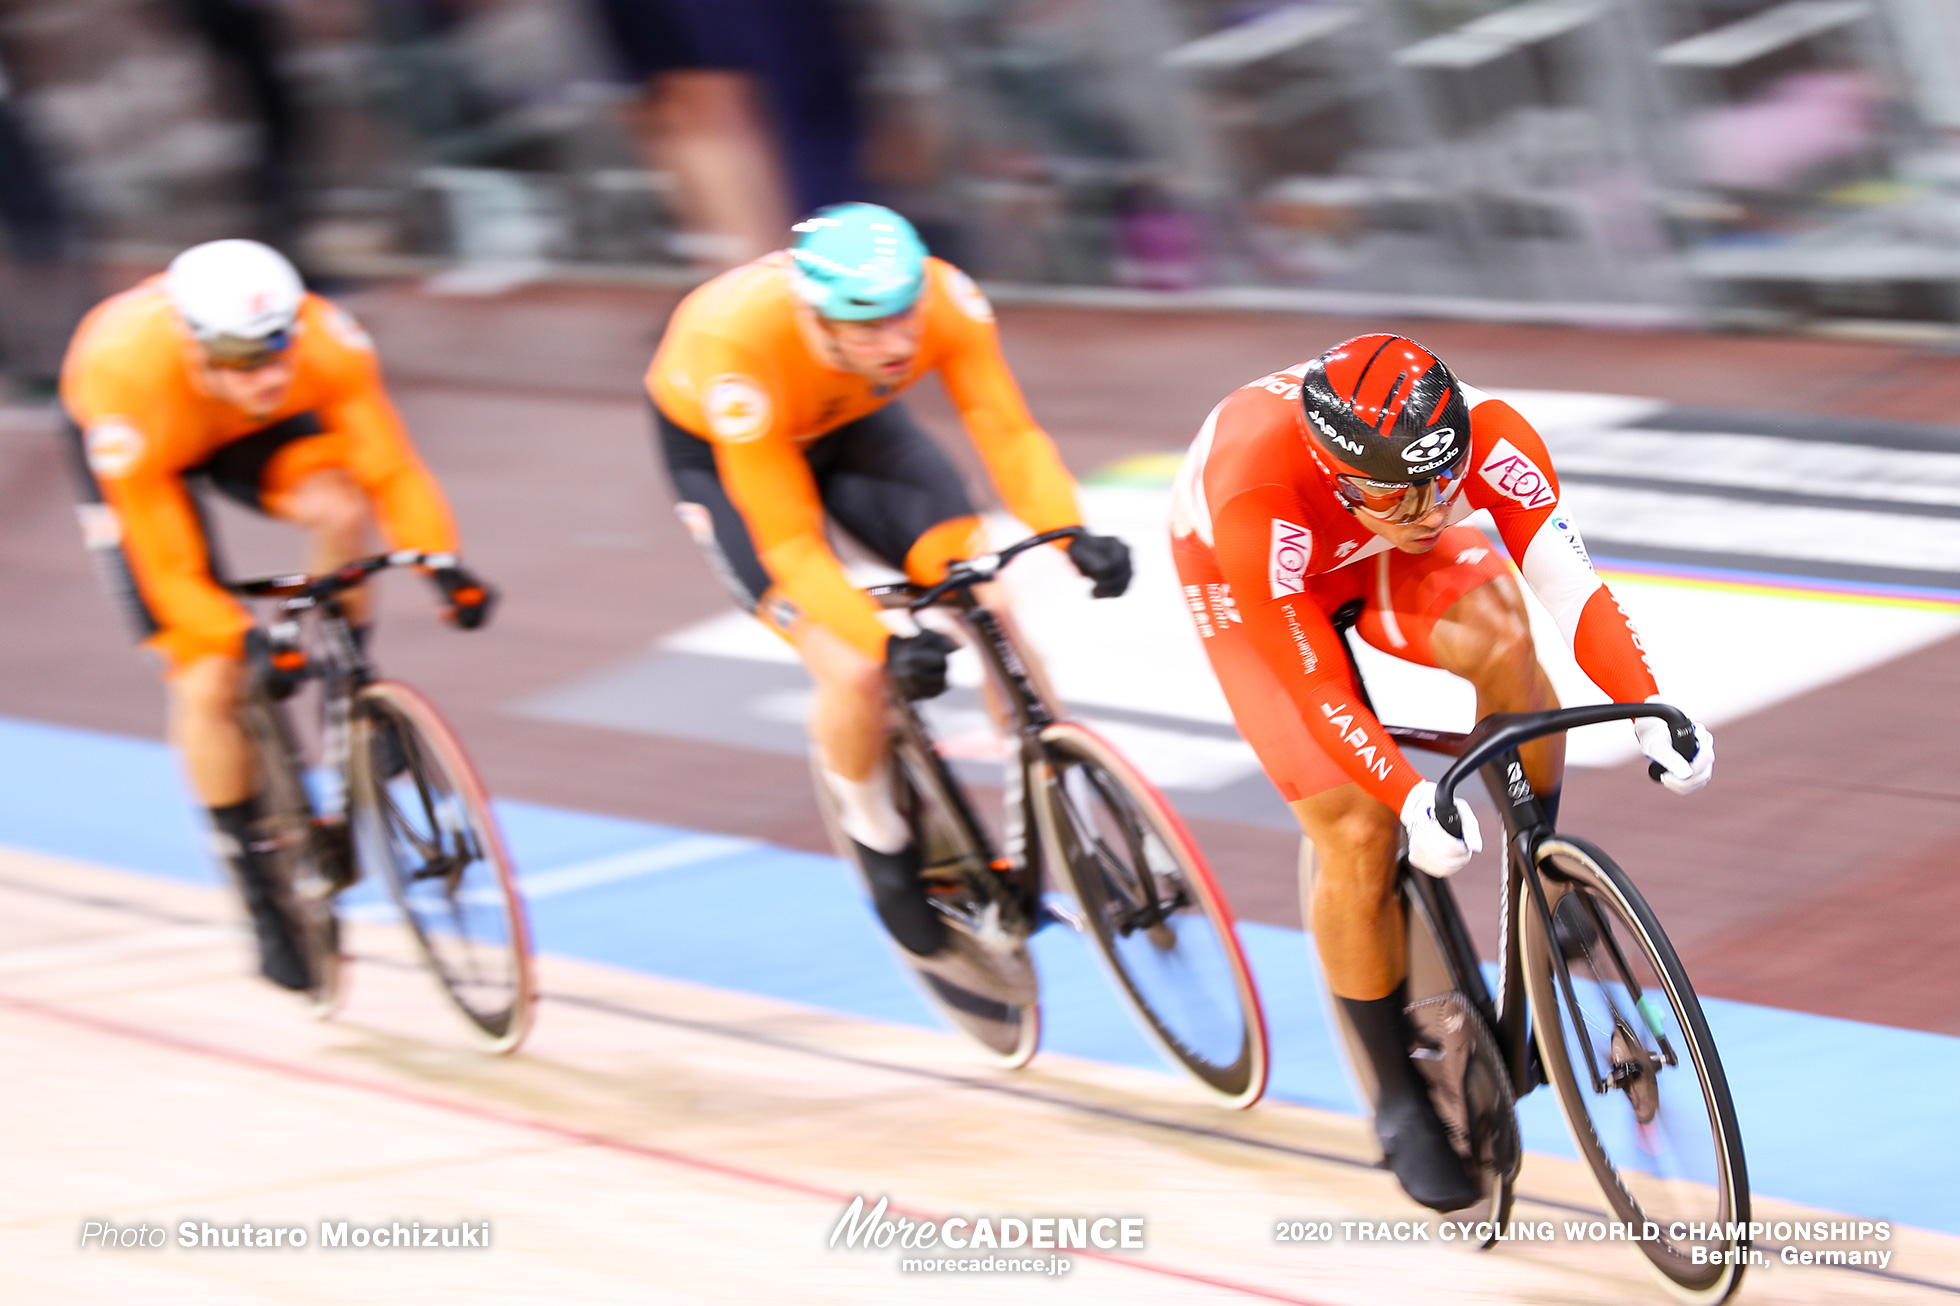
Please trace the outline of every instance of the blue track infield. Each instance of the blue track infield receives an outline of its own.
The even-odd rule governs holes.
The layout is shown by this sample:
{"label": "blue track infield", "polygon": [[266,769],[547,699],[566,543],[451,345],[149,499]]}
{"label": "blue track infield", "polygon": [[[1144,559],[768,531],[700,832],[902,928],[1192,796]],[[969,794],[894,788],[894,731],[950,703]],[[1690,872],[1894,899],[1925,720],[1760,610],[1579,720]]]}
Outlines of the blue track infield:
{"label": "blue track infield", "polygon": [[[846,868],[835,859],[729,837],[517,802],[500,802],[499,815],[526,880],[539,948],[558,954],[891,1022],[937,1026],[896,965]],[[1732,1084],[1755,1192],[1831,1210],[1960,1234],[1960,1186],[1951,1182],[1951,1085],[1960,1081],[1960,1039],[1704,997],[1705,1008]],[[195,883],[217,883],[167,748],[154,742],[0,718],[0,844]],[[1301,932],[1249,923],[1240,927],[1266,1006],[1273,1047],[1272,1096],[1349,1113],[1357,1111],[1323,1020],[1315,968]],[[1161,1070],[1080,938],[1051,928],[1033,941],[1043,981],[1046,1048],[1074,1056]],[[1565,1158],[1575,1155],[1549,1092],[1540,1091],[1519,1104],[1526,1147]]]}

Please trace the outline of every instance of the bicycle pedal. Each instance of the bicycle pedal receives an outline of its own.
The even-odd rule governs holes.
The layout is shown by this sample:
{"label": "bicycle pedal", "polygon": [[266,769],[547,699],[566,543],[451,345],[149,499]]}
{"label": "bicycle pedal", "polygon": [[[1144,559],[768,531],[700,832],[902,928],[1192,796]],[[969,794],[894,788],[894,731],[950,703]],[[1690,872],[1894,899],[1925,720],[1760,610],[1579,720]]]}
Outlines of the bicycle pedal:
{"label": "bicycle pedal", "polygon": [[1052,923],[1061,923],[1079,934],[1087,929],[1086,918],[1054,893],[1043,896],[1033,929],[1038,930]]}

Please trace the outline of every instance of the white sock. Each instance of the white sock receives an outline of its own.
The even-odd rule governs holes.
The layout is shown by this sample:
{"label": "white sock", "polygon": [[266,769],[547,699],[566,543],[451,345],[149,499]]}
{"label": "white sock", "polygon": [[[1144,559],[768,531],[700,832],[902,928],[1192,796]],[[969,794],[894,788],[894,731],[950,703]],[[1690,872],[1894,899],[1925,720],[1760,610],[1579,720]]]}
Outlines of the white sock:
{"label": "white sock", "polygon": [[913,840],[910,826],[895,806],[885,763],[881,762],[865,780],[853,781],[836,774],[827,767],[820,768],[838,809],[840,827],[848,836],[874,851],[890,854],[899,852]]}

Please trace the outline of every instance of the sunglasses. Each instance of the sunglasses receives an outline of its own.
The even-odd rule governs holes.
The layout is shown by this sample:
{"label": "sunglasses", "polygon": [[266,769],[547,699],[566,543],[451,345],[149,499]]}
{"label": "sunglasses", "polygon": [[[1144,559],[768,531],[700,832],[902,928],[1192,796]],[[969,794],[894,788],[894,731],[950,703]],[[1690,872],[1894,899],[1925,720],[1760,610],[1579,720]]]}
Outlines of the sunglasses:
{"label": "sunglasses", "polygon": [[1335,476],[1336,485],[1343,498],[1353,507],[1392,524],[1411,524],[1432,513],[1438,506],[1451,504],[1464,485],[1463,472],[1467,466],[1466,459],[1430,480],[1415,484],[1386,482],[1345,474]]}
{"label": "sunglasses", "polygon": [[224,335],[200,339],[206,361],[216,369],[232,371],[253,371],[265,366],[289,350],[293,342],[293,333],[289,329],[275,332],[267,336],[250,338]]}

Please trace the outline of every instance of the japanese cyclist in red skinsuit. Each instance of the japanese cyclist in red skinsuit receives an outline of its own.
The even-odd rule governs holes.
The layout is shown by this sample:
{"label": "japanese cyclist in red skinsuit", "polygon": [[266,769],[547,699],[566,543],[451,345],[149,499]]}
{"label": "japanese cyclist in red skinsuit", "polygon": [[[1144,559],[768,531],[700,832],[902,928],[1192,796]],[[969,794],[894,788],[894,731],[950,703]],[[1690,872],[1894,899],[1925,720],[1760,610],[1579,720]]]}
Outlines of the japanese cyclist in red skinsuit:
{"label": "japanese cyclist in red skinsuit", "polygon": [[[1355,598],[1365,605],[1356,629],[1377,649],[1460,675],[1476,686],[1478,715],[1556,707],[1551,685],[1537,661],[1516,573],[1478,530],[1457,524],[1477,509],[1488,510],[1509,554],[1552,615],[1588,676],[1615,701],[1645,701],[1658,693],[1638,635],[1590,563],[1541,437],[1510,405],[1460,383],[1436,356],[1407,338],[1375,334],[1347,341],[1314,360],[1252,382],[1219,403],[1201,429],[1178,478],[1172,518],[1173,552],[1187,603],[1241,731],[1300,822],[1318,857],[1310,916],[1324,971],[1376,1070],[1376,1127],[1390,1166],[1413,1199],[1440,1211],[1469,1206],[1476,1194],[1409,1059],[1404,930],[1393,874],[1405,832],[1412,864],[1433,876],[1455,873],[1482,844],[1469,806],[1458,801],[1465,838],[1451,837],[1434,818],[1434,783],[1421,778],[1360,699],[1330,613]],[[1663,723],[1646,719],[1635,728],[1642,748],[1678,794],[1701,788],[1713,769],[1712,739],[1699,725],[1693,762],[1675,752]],[[1562,777],[1563,739],[1556,736],[1525,746],[1521,761],[1534,791],[1554,815]]]}

